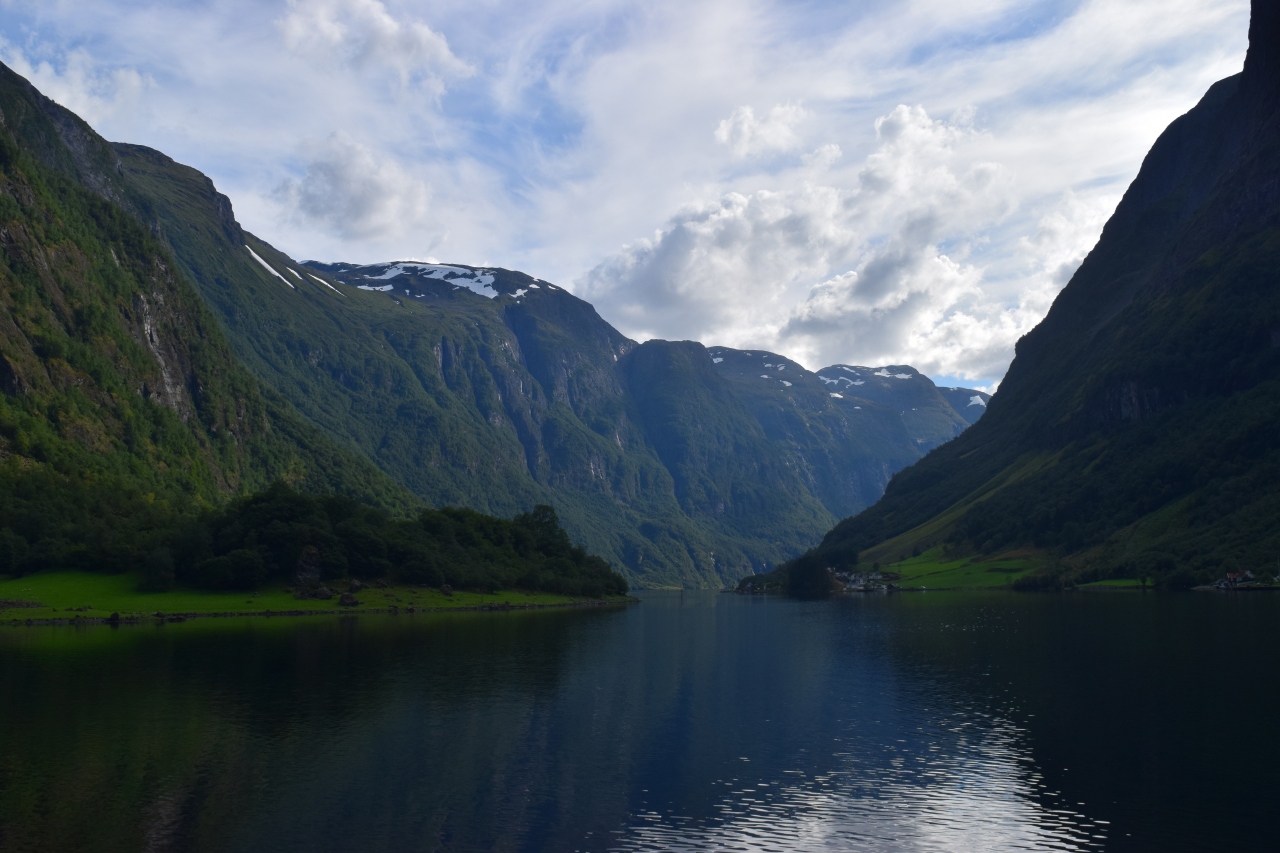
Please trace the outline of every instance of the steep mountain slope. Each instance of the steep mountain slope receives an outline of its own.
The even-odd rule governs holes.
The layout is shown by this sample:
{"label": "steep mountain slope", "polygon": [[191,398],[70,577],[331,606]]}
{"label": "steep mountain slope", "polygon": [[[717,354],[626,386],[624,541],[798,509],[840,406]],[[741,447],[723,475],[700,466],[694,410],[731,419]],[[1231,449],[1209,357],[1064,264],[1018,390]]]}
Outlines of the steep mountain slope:
{"label": "steep mountain slope", "polygon": [[[784,357],[765,351],[740,351],[716,346],[708,352],[718,373],[727,378],[776,451],[803,479],[805,486],[832,514],[842,515],[875,501],[894,472],[919,458],[925,439],[911,428],[918,425],[910,403],[917,402],[914,383],[898,381],[878,395],[864,394],[862,386],[827,377],[851,375],[847,368],[825,368],[815,373]],[[938,398],[938,409],[929,412],[941,420],[959,420],[948,404]],[[919,382],[933,388],[929,379],[919,376]],[[860,368],[870,375],[873,369]]]}
{"label": "steep mountain slope", "polygon": [[933,418],[946,426],[916,435],[909,407],[867,403],[861,412],[852,394],[834,398],[812,373],[767,395],[734,377],[732,351],[722,350],[719,363],[701,345],[654,342],[639,346],[606,324],[589,304],[554,285],[508,270],[407,262],[370,265],[299,263],[239,228],[226,201],[201,174],[144,147],[116,145],[130,192],[223,322],[238,353],[253,370],[318,425],[363,453],[425,500],[511,515],[541,501],[555,504],[570,535],[648,584],[718,585],[797,553],[839,517],[874,502],[893,473],[965,423],[934,389]]}
{"label": "steep mountain slope", "polygon": [[944,545],[954,552],[992,554],[1018,548],[1038,548],[1055,566],[1049,574],[1070,579],[1142,575],[1184,585],[1234,566],[1274,569],[1280,546],[1280,433],[1275,427],[1280,410],[1280,199],[1280,11],[1271,3],[1255,2],[1245,72],[1216,84],[1193,110],[1173,123],[1157,141],[1094,249],[1039,326],[1018,343],[1016,358],[981,422],[896,476],[877,506],[835,527],[814,554],[827,559],[862,551],[864,558],[891,559],[915,549]]}
{"label": "steep mountain slope", "polygon": [[[843,365],[836,365],[819,372],[824,384],[848,394],[881,403],[897,410],[919,450],[927,451],[957,436],[973,422],[962,415],[947,396],[933,382],[910,366],[894,365],[877,368]],[[965,389],[951,389],[970,396],[961,404],[968,408],[972,397],[981,393]]]}
{"label": "steep mountain slope", "polygon": [[45,562],[65,564],[68,553],[99,554],[115,547],[131,525],[117,522],[130,516],[219,501],[224,494],[259,488],[281,477],[319,491],[340,491],[385,506],[407,506],[411,496],[364,459],[336,445],[238,365],[214,317],[181,274],[168,250],[134,218],[113,151],[78,119],[46,99],[8,69],[0,68],[0,480],[0,563],[11,562],[17,529],[30,544],[43,543]]}
{"label": "steep mountain slope", "polygon": [[938,387],[939,391],[956,413],[960,415],[969,425],[976,423],[986,411],[986,407],[991,398],[990,394],[972,389],[953,387]]}

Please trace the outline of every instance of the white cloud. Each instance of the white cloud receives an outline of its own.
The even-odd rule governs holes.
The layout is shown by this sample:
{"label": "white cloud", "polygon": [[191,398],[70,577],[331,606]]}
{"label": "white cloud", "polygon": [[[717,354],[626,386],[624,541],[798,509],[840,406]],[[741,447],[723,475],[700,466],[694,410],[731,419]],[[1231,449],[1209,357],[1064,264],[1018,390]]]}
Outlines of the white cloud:
{"label": "white cloud", "polygon": [[339,132],[321,143],[308,146],[309,159],[302,179],[288,179],[277,186],[274,196],[293,221],[319,228],[344,240],[373,237],[387,239],[421,227],[426,223],[431,189],[391,160]]}
{"label": "white cloud", "polygon": [[444,78],[470,75],[472,69],[453,54],[445,38],[423,23],[396,20],[380,0],[289,0],[290,12],[276,22],[286,45],[290,50],[322,65],[340,63],[357,68],[385,66],[397,72],[402,82],[421,81],[442,89]]}
{"label": "white cloud", "polygon": [[[429,6],[410,0],[2,0],[3,58],[109,137],[153,146],[211,175],[247,227],[294,255],[362,261],[422,255],[522,269],[597,297],[604,317],[634,334],[768,345],[814,362],[880,359],[997,380],[1017,336],[1036,322],[1093,239],[1161,128],[1192,105],[1212,82],[1240,69],[1248,20],[1248,0],[1082,0],[1064,5],[1027,0],[879,0],[869,3],[708,0],[434,0]],[[895,111],[898,103],[919,104],[942,123]]]}
{"label": "white cloud", "polygon": [[148,93],[156,85],[154,79],[131,67],[101,68],[85,49],[73,49],[57,57],[57,63],[46,60],[31,62],[23,50],[0,38],[0,59],[14,71],[26,78],[44,94],[92,124],[99,125],[116,121],[146,119]]}
{"label": "white cloud", "polygon": [[752,106],[739,106],[732,115],[719,123],[714,134],[716,141],[728,147],[734,156],[741,158],[763,154],[790,150],[799,146],[800,140],[794,128],[805,116],[805,112],[799,105],[776,105],[763,119],[757,119]]}
{"label": "white cloud", "polygon": [[642,336],[656,329],[719,344],[784,351],[814,366],[839,361],[912,363],[926,371],[980,376],[989,366],[993,338],[1007,348],[1009,328],[1019,326],[1010,311],[993,311],[983,301],[981,270],[963,259],[987,231],[999,225],[1016,206],[1011,176],[1003,166],[966,157],[966,148],[981,136],[963,123],[932,120],[921,107],[900,106],[876,122],[879,146],[865,161],[851,190],[809,183],[788,191],[759,191],[750,195],[733,193],[683,209],[653,238],[636,242],[588,273],[578,290],[626,329]]}
{"label": "white cloud", "polygon": [[832,143],[826,143],[813,151],[802,156],[801,160],[808,167],[816,171],[824,170],[830,167],[844,155],[839,145]]}

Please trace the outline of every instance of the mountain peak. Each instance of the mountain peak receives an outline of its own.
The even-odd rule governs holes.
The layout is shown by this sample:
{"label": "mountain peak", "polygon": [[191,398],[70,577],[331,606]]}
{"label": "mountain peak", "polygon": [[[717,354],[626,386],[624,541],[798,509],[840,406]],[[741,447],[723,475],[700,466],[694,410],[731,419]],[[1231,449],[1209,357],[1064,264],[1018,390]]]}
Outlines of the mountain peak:
{"label": "mountain peak", "polygon": [[1274,86],[1280,76],[1280,4],[1272,0],[1253,0],[1249,36],[1250,45],[1244,68],[1244,80],[1253,85]]}

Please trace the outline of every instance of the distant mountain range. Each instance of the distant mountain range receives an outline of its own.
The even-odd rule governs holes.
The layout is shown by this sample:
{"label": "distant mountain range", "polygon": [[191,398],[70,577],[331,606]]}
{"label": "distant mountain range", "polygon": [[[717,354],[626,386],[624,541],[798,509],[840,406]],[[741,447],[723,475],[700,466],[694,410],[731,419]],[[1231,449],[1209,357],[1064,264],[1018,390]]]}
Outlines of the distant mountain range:
{"label": "distant mountain range", "polygon": [[835,526],[812,555],[836,565],[859,553],[864,562],[888,562],[935,548],[943,557],[1019,555],[1039,558],[1044,568],[1021,585],[1044,586],[1111,578],[1147,578],[1176,587],[1209,581],[1228,572],[1249,570],[1268,577],[1280,571],[1280,226],[1280,4],[1255,0],[1245,71],[1215,84],[1194,109],[1174,122],[1159,138],[1093,250],[1039,325],[1019,342],[1014,362],[980,423],[896,476],[876,506]]}
{"label": "distant mountain range", "polygon": [[12,467],[53,465],[66,477],[109,469],[121,489],[217,504],[226,496],[282,478],[312,490],[344,492],[392,509],[420,501],[510,516],[541,503],[553,503],[571,536],[624,570],[638,585],[719,586],[802,552],[839,518],[873,504],[893,474],[959,434],[983,413],[988,395],[969,389],[941,389],[909,366],[833,366],[814,373],[776,353],[705,347],[695,342],[630,341],[601,319],[592,306],[553,284],[509,270],[411,262],[362,265],[298,262],[239,227],[228,199],[202,174],[146,147],[106,143],[82,121],[3,68],[0,99],[9,172],[0,197],[4,316],[0,327],[0,453]]}

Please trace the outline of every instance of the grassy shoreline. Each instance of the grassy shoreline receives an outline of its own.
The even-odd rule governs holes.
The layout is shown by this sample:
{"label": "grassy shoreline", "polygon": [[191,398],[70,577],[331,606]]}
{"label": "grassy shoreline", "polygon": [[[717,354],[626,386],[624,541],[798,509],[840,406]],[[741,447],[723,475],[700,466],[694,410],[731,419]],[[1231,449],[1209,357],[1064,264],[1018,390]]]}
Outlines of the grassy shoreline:
{"label": "grassy shoreline", "polygon": [[625,595],[594,599],[519,590],[505,590],[494,593],[456,591],[448,596],[433,588],[404,586],[368,587],[356,594],[359,605],[339,606],[337,596],[328,600],[296,599],[284,585],[267,587],[251,592],[209,592],[182,589],[165,592],[142,592],[137,589],[139,579],[135,574],[107,575],[79,572],[55,572],[0,579],[0,625],[94,623],[110,621],[115,613],[123,623],[160,618],[181,619],[239,616],[293,616],[365,613],[407,613],[478,610],[505,610],[592,606],[632,603],[637,599]]}
{"label": "grassy shoreline", "polygon": [[[895,582],[904,590],[1009,589],[1014,581],[1040,567],[1042,562],[1032,557],[1011,557],[981,560],[973,558],[945,559],[941,548],[933,548],[917,556],[883,566],[882,571],[898,573],[900,579]],[[866,571],[866,566],[860,566],[859,570]]]}

